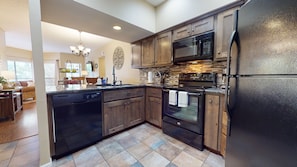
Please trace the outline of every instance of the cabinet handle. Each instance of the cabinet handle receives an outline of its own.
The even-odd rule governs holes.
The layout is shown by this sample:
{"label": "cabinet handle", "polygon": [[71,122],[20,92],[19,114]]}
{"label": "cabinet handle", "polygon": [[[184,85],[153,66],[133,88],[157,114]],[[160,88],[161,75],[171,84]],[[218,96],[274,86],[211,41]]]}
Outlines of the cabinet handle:
{"label": "cabinet handle", "polygon": [[220,55],[222,53],[220,51],[216,54]]}
{"label": "cabinet handle", "polygon": [[212,104],[213,102],[213,100],[209,100],[209,103]]}
{"label": "cabinet handle", "polygon": [[179,122],[175,123],[180,126],[182,124]]}

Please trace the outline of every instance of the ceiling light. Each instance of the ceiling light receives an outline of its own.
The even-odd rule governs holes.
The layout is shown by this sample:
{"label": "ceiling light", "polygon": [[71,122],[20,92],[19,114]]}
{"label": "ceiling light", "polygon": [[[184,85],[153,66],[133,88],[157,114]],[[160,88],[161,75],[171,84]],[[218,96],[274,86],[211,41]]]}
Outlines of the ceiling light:
{"label": "ceiling light", "polygon": [[121,30],[121,27],[119,26],[113,26],[113,29],[116,30]]}
{"label": "ceiling light", "polygon": [[89,55],[91,50],[90,48],[83,47],[85,46],[82,44],[81,37],[81,33],[79,30],[79,35],[80,39],[79,44],[78,46],[70,46],[71,51],[73,52],[71,53],[76,55],[85,57]]}

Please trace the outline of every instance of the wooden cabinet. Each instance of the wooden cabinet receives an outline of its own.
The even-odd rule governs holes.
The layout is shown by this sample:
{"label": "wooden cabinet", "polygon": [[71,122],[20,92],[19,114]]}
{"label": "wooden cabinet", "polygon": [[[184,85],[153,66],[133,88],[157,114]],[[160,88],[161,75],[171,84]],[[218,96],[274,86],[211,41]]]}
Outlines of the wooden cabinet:
{"label": "wooden cabinet", "polygon": [[144,105],[145,107],[145,98],[143,97],[135,97],[137,98],[132,98],[128,100],[126,100],[126,105],[125,103],[126,109],[125,107],[126,115],[126,121],[127,127],[128,127],[139,124],[140,123],[144,122],[145,118]]}
{"label": "wooden cabinet", "polygon": [[161,66],[168,65],[172,63],[172,31],[161,34],[156,37],[155,50],[155,66]]}
{"label": "wooden cabinet", "polygon": [[205,105],[205,117],[204,138],[204,145],[212,150],[217,152],[221,152],[222,144],[225,144],[221,141],[222,139],[222,116],[224,109],[225,104],[224,103],[224,96],[221,94],[206,94]]}
{"label": "wooden cabinet", "polygon": [[142,54],[142,46],[141,42],[137,42],[133,44],[132,45],[132,58],[131,67],[134,68],[141,68],[142,64],[141,56]]}
{"label": "wooden cabinet", "polygon": [[212,16],[196,22],[177,29],[173,31],[173,41],[188,37],[194,35],[200,34],[205,32],[214,30],[214,17]]}
{"label": "wooden cabinet", "polygon": [[145,118],[144,105],[145,101],[144,92],[145,94],[144,88],[133,88],[131,89],[124,89],[108,90],[103,92],[104,99],[103,110],[103,135],[106,136],[125,129],[134,125],[144,122]]}
{"label": "wooden cabinet", "polygon": [[223,110],[222,119],[222,125],[221,140],[221,151],[220,149],[221,154],[225,157],[226,151],[226,146],[227,136],[228,120],[228,116],[226,110]]}
{"label": "wooden cabinet", "polygon": [[155,51],[154,47],[155,43],[155,38],[153,37],[149,37],[149,38],[142,40],[142,67],[150,67],[154,66],[155,58]]}
{"label": "wooden cabinet", "polygon": [[147,89],[146,87],[146,121],[147,121],[159,127],[162,127],[162,89],[160,88],[152,88],[148,87]]}
{"label": "wooden cabinet", "polygon": [[227,59],[228,50],[229,40],[233,30],[234,20],[234,12],[236,9],[237,8],[233,8],[218,14],[217,16],[216,29],[216,46],[215,59],[216,61],[225,60]]}
{"label": "wooden cabinet", "polygon": [[166,32],[158,35],[147,38],[139,42],[132,44],[132,68],[138,68],[155,67],[164,66],[172,64],[172,32],[170,31],[171,32]]}
{"label": "wooden cabinet", "polygon": [[20,89],[6,89],[8,90],[4,90],[0,91],[0,119],[5,119],[10,118],[8,119],[14,120],[15,118],[15,113],[23,109],[22,98],[22,90]]}
{"label": "wooden cabinet", "polygon": [[104,116],[103,120],[104,124],[104,130],[103,132],[104,136],[117,132],[124,129],[125,127],[125,122],[124,124],[125,118],[124,120],[125,112],[125,107],[126,100],[117,100],[119,101],[115,101],[104,103],[104,107],[103,110]]}

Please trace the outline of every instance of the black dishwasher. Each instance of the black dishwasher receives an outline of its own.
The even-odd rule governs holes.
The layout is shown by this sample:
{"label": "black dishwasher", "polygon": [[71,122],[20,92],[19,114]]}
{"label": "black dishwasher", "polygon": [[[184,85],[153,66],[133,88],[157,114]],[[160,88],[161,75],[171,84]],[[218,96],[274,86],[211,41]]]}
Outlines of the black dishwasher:
{"label": "black dishwasher", "polygon": [[53,108],[52,112],[53,128],[53,134],[54,150],[52,154],[52,159],[57,159],[61,157],[79,150],[83,148],[91,145],[101,140],[102,138],[102,122],[101,99],[101,91],[79,91],[77,92],[69,92],[52,95]]}

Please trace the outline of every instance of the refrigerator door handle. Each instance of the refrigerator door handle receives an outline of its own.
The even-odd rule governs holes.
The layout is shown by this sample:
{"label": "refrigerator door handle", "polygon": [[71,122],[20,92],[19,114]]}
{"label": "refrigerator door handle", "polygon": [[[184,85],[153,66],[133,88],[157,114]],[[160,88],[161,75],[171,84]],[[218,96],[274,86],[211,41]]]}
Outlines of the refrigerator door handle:
{"label": "refrigerator door handle", "polygon": [[231,76],[230,72],[231,70],[231,52],[233,44],[236,43],[237,45],[237,53],[239,56],[240,50],[240,43],[238,31],[238,11],[237,9],[234,13],[234,20],[233,31],[230,37],[228,48],[227,65],[227,69],[226,74],[227,78],[225,94],[225,104],[226,110],[228,117],[228,124],[227,133],[230,137],[231,133],[231,120],[232,116],[231,114],[229,101],[230,89],[230,78],[235,78],[239,76],[233,75]]}

